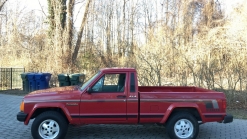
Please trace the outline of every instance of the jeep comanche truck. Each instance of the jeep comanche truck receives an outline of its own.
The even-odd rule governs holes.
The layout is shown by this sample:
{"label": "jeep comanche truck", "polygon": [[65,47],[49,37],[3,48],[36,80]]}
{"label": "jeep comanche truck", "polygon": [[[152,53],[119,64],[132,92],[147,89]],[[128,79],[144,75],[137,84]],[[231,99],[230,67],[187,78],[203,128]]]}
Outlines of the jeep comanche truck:
{"label": "jeep comanche truck", "polygon": [[17,115],[17,119],[27,125],[31,119],[35,118],[32,124],[31,131],[33,138],[38,139],[60,139],[65,137],[67,131],[68,125],[103,124],[155,124],[164,125],[167,133],[171,139],[195,139],[199,131],[199,124],[210,122],[216,122],[229,123],[233,121],[233,116],[226,114],[226,97],[223,93],[196,87],[180,87],[150,86],[138,86],[137,74],[135,69],[131,68],[107,68],[101,70],[81,86],[73,86],[53,88],[31,92],[24,97],[20,107],[20,111]]}

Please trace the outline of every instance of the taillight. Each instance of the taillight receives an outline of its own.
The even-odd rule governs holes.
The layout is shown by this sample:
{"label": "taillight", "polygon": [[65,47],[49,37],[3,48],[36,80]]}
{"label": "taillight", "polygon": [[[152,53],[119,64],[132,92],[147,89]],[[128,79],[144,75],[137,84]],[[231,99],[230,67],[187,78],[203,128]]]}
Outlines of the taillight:
{"label": "taillight", "polygon": [[225,109],[226,109],[226,104],[227,106],[226,100],[222,100],[222,108]]}

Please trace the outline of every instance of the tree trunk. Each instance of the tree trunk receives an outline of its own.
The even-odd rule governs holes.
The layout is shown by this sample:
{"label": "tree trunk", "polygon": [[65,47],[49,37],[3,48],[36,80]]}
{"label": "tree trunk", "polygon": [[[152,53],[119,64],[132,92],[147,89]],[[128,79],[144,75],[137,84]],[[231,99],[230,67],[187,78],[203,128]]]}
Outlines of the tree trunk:
{"label": "tree trunk", "polygon": [[108,59],[111,59],[112,54],[110,53],[112,53],[111,46],[112,48],[111,43],[111,34],[112,20],[111,22],[112,18],[112,9],[110,9],[110,14],[109,12],[108,18],[106,30],[106,42],[107,52],[106,50]]}
{"label": "tree trunk", "polygon": [[68,1],[67,12],[67,20],[65,39],[65,47],[67,58],[67,62],[70,66],[72,64],[71,59],[72,42],[73,30],[73,12],[75,0],[70,0]]}
{"label": "tree trunk", "polygon": [[[123,59],[121,58],[124,57],[124,53],[125,47],[124,49],[125,45],[125,30],[126,32],[125,27],[125,21],[126,15],[125,17],[126,11],[125,13],[126,9],[126,0],[124,0],[123,7],[123,12],[122,10],[123,14],[122,23],[123,28],[122,35],[122,40],[120,35],[119,38],[120,36],[120,44],[118,44],[119,48],[118,50],[119,52],[118,51],[119,55],[119,59]],[[121,34],[120,32],[119,34]]]}
{"label": "tree trunk", "polygon": [[85,8],[83,19],[81,24],[80,29],[77,35],[77,38],[79,39],[77,39],[74,51],[72,55],[72,62],[74,66],[78,55],[78,53],[81,43],[81,40],[85,24],[86,24],[87,16],[87,15],[89,11],[89,7],[92,0],[88,0]]}

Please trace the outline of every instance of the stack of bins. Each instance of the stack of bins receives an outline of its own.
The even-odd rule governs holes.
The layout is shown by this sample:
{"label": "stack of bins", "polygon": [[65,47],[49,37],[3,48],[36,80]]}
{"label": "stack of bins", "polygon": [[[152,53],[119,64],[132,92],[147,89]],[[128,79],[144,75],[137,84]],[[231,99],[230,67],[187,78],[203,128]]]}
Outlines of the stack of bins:
{"label": "stack of bins", "polygon": [[27,72],[29,73],[22,73],[21,75],[23,87],[23,91],[30,92],[37,90],[44,89],[50,88],[49,87],[49,82],[52,74],[48,73],[33,73]]}
{"label": "stack of bins", "polygon": [[84,83],[85,78],[85,74],[76,73],[74,74],[60,74],[58,75],[59,85],[60,87],[65,86],[69,86],[80,85]]}
{"label": "stack of bins", "polygon": [[70,84],[69,75],[67,74],[58,74],[59,86],[61,87],[66,86],[70,86]]}
{"label": "stack of bins", "polygon": [[72,87],[74,85],[79,85],[83,84],[85,78],[85,74],[76,73],[74,74],[70,74],[69,76]]}

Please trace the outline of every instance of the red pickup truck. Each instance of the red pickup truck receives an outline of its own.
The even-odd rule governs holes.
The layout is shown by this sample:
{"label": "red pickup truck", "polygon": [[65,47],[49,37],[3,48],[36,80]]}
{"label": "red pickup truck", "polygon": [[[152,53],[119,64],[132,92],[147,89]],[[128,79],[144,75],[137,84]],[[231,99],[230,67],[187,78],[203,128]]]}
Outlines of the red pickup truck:
{"label": "red pickup truck", "polygon": [[33,138],[38,139],[46,138],[53,139],[60,139],[65,137],[67,130],[69,124],[74,125],[97,124],[146,124],[155,123],[160,125],[164,125],[167,133],[171,139],[195,139],[198,134],[200,124],[208,122],[216,122],[229,123],[233,121],[233,116],[226,114],[226,97],[223,93],[196,87],[178,87],[152,86],[138,86],[137,74],[135,69],[131,68],[107,68],[101,70],[81,86],[75,86],[61,87],[42,90],[32,92],[24,97],[20,107],[20,111],[17,115],[17,120],[22,121],[26,126],[29,122],[29,120],[35,118],[32,124],[31,131]]}

